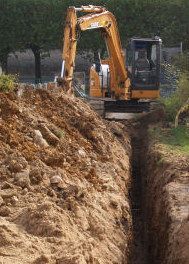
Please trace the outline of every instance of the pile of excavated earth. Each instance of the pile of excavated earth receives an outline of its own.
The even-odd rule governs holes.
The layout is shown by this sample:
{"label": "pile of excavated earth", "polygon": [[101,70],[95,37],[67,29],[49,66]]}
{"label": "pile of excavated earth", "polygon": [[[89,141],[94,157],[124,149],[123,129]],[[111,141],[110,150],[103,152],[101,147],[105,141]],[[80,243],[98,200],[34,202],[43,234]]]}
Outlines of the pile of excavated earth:
{"label": "pile of excavated earth", "polygon": [[19,90],[15,93],[0,93],[0,228],[0,263],[27,264],[31,263],[40,264],[46,263],[67,264],[104,263],[127,263],[130,242],[132,238],[132,225],[128,193],[130,182],[130,167],[129,158],[130,148],[129,137],[122,133],[123,125],[114,123],[107,126],[89,106],[81,100],[69,97],[57,89],[29,89]]}
{"label": "pile of excavated earth", "polygon": [[189,159],[187,155],[179,155],[166,150],[165,146],[149,140],[148,135],[148,124],[156,120],[155,113],[142,117],[138,120],[123,122],[106,121],[100,118],[87,103],[80,99],[67,95],[60,89],[56,88],[40,89],[22,88],[10,93],[0,93],[0,263],[6,264],[140,264],[152,263],[157,264],[189,264]]}

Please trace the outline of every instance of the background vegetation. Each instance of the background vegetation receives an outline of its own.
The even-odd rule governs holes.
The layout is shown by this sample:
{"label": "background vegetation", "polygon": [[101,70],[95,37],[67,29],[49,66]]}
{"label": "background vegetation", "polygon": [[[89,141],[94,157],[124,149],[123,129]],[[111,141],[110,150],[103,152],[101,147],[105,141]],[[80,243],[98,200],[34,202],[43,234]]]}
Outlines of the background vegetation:
{"label": "background vegetation", "polygon": [[15,87],[17,80],[17,76],[8,74],[7,75],[3,74],[1,75],[0,76],[0,92],[8,92],[12,91]]}
{"label": "background vegetation", "polygon": [[[56,48],[62,48],[63,29],[66,13],[67,6],[78,6],[85,4],[103,5],[115,14],[118,24],[123,45],[126,45],[130,37],[137,36],[151,37],[157,35],[161,36],[165,45],[171,45],[183,41],[183,45],[185,50],[189,49],[189,0],[110,0],[39,0],[0,0],[0,59],[4,72],[7,72],[7,60],[9,53],[30,48],[33,52],[35,57],[35,71],[36,79],[41,79],[41,56],[44,51]],[[80,49],[91,49],[95,50],[100,48],[100,38],[88,34],[84,34],[84,38],[80,42]]]}
{"label": "background vegetation", "polygon": [[187,101],[189,98],[189,74],[186,72],[182,73],[181,72],[179,79],[177,89],[175,93],[174,93],[169,97],[165,99],[163,99],[163,103],[165,104],[166,114],[167,121],[174,122],[175,119],[178,112],[181,108]]}
{"label": "background vegetation", "polygon": [[180,153],[189,154],[189,129],[185,126],[180,126],[176,128],[171,128],[167,129],[160,127],[156,126],[154,127],[149,129],[149,133],[152,139],[155,140],[161,144],[162,144],[167,147],[168,151],[172,151],[175,153]]}

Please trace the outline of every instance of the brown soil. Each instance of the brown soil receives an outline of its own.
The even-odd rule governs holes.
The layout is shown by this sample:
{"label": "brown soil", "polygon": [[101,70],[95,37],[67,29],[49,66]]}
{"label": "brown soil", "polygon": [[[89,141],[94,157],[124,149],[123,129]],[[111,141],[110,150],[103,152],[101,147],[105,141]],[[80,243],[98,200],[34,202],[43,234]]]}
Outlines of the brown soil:
{"label": "brown soil", "polygon": [[16,93],[0,94],[0,240],[0,263],[31,264],[118,264],[122,263],[141,264],[185,264],[189,262],[189,194],[189,158],[167,151],[165,147],[156,142],[149,145],[148,134],[148,124],[163,118],[161,109],[141,116],[140,120],[128,121],[124,124],[113,122],[104,121],[82,100],[68,96],[58,89],[28,89],[20,90]]}
{"label": "brown soil", "polygon": [[189,263],[189,156],[180,155],[179,153],[172,152],[163,145],[157,142],[150,145],[146,161],[147,161],[146,180],[147,184],[146,189],[146,211],[149,241],[148,242],[148,249],[149,263],[160,264],[185,264]]}
{"label": "brown soil", "polygon": [[[103,121],[81,100],[69,97],[58,90],[38,90],[27,89],[23,92],[6,94],[0,94],[0,179],[0,263],[13,264],[34,263],[38,264],[47,263],[65,264],[104,263],[127,263],[127,258],[129,251],[129,245],[132,238],[131,217],[128,193],[130,182],[130,167],[129,160],[130,146],[129,137],[122,133],[123,128],[122,124],[111,123],[108,128]],[[121,143],[117,138],[121,139]]]}
{"label": "brown soil", "polygon": [[[159,114],[154,115],[154,113],[144,116],[143,119],[132,123],[129,129],[129,133],[131,138],[132,153],[132,181],[131,198],[133,226],[133,244],[130,264],[146,264],[150,263],[157,264],[185,264],[189,263],[189,177],[189,156],[171,151],[164,145],[149,138],[148,131],[149,124],[158,121],[160,113],[158,109]],[[155,125],[161,126],[160,123]]]}

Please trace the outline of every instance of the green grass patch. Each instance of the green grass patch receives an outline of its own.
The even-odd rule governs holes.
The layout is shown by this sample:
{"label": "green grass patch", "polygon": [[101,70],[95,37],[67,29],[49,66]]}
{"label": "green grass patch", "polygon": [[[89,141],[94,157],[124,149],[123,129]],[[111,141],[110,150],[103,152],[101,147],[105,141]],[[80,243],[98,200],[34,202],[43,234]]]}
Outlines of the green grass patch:
{"label": "green grass patch", "polygon": [[174,122],[176,116],[181,107],[185,104],[189,97],[189,75],[188,73],[185,73],[181,74],[179,79],[178,86],[176,92],[169,97],[167,98],[162,98],[161,101],[165,106],[166,118],[166,120],[170,122]]}
{"label": "green grass patch", "polygon": [[189,154],[189,128],[188,128],[184,126],[180,126],[182,127],[174,128],[161,128],[157,127],[150,129],[150,133],[152,137],[160,143],[164,144],[165,145],[170,149],[177,152],[179,151],[180,152]]}

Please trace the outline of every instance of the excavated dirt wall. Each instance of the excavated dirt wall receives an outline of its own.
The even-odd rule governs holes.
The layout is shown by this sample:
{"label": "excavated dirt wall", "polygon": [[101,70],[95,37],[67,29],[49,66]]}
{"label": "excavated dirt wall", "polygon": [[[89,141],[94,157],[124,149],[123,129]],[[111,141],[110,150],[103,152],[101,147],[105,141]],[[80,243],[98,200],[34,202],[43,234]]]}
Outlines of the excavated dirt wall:
{"label": "excavated dirt wall", "polygon": [[[149,128],[154,122],[157,122],[163,118],[163,111],[159,110],[144,116],[140,120],[125,124],[130,134],[131,140],[132,154],[131,159],[132,173],[131,198],[133,226],[133,240],[130,263],[133,264],[145,264],[149,263],[158,264],[185,264],[189,263],[189,176],[189,156],[178,152],[172,151],[164,145],[154,141],[153,137],[149,132]],[[162,125],[157,123],[156,125]]]}
{"label": "excavated dirt wall", "polygon": [[157,143],[154,143],[149,146],[146,162],[146,210],[148,239],[148,259],[149,263],[160,264],[185,264],[189,263],[189,157],[181,154],[168,151],[165,146]]}

